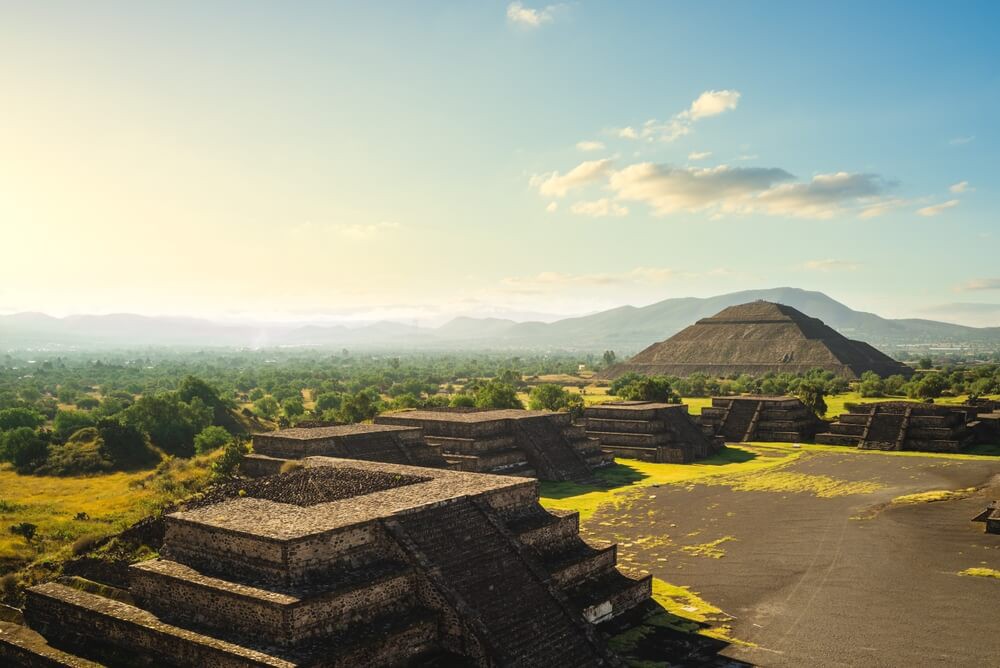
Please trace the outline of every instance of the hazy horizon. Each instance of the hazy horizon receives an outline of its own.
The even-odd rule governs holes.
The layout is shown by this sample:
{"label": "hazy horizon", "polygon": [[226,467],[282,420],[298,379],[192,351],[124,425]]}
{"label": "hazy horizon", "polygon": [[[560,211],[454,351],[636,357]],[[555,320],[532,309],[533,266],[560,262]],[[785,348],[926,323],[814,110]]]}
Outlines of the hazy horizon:
{"label": "hazy horizon", "polygon": [[784,285],[821,291],[855,309],[890,317],[923,317],[983,326],[1000,324],[1000,273],[996,270],[997,150],[996,122],[1000,49],[990,35],[1000,13],[995,3],[934,7],[901,2],[829,6],[737,5],[696,4],[392,3],[352,6],[305,2],[294,7],[230,2],[149,4],[7,3],[0,11],[0,72],[5,82],[4,122],[0,128],[0,220],[8,250],[0,267],[0,312],[126,313],[218,319],[437,322],[457,316],[553,319],[677,297],[699,297]]}

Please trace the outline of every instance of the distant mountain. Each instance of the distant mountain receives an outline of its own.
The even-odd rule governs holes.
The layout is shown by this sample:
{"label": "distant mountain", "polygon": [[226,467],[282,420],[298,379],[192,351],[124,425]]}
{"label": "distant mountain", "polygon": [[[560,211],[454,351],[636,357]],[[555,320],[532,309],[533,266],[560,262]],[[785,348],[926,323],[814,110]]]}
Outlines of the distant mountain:
{"label": "distant mountain", "polygon": [[854,310],[822,293],[787,287],[731,293],[709,298],[673,298],[643,307],[624,306],[594,314],[550,322],[517,322],[511,319],[458,317],[437,328],[423,328],[391,322],[380,322],[359,327],[279,324],[231,325],[193,318],[161,318],[125,314],[55,318],[37,312],[0,316],[0,349],[69,347],[74,348],[172,346],[225,347],[314,346],[392,349],[552,349],[598,351],[611,348],[624,355],[665,339],[703,317],[711,316],[727,307],[760,299],[788,305],[824,322],[846,336],[886,348],[910,344],[977,344],[1000,347],[1000,327],[978,328],[922,319],[886,319],[874,314]]}

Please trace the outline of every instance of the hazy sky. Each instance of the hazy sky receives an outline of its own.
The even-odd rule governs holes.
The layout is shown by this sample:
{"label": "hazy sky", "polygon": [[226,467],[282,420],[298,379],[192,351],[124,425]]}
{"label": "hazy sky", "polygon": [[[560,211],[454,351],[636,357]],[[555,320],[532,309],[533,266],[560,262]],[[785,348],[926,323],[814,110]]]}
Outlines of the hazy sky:
{"label": "hazy sky", "polygon": [[891,316],[922,316],[1000,325],[999,167],[1000,3],[567,2],[563,4],[468,2],[4,2],[0,7],[0,312],[36,310],[55,314],[120,311],[221,316],[439,319],[451,314],[570,314],[664,299],[788,285],[823,291],[853,307]]}

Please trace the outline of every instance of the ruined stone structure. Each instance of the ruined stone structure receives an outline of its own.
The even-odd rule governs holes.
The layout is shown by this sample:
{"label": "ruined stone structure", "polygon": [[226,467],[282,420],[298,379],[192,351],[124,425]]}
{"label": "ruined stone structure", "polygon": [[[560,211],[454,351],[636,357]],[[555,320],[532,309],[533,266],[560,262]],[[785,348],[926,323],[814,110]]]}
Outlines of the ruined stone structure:
{"label": "ruined stone structure", "polygon": [[687,376],[694,373],[702,373],[714,377],[734,377],[740,374],[759,376],[771,372],[803,373],[817,368],[832,371],[846,378],[857,378],[866,371],[873,371],[883,377],[895,374],[912,375],[912,369],[880,352],[867,343],[848,339],[823,323],[789,306],[763,301],[728,307],[712,317],[702,319],[666,340],[649,346],[625,363],[615,365],[601,374],[602,378],[613,379],[627,372],[636,372],[645,375],[666,375]]}
{"label": "ruined stone structure", "polygon": [[836,445],[855,446],[861,449],[878,450],[912,450],[936,452],[958,452],[973,443],[974,437],[969,418],[975,418],[976,409],[969,407],[899,401],[892,402],[850,403],[846,405],[848,412],[840,416],[838,421],[829,425],[829,432],[816,435],[817,443]]}
{"label": "ruined stone structure", "polygon": [[368,424],[353,424],[325,427],[306,428],[300,427],[253,434],[253,453],[244,459],[242,470],[251,477],[278,473],[285,462],[311,456],[323,456],[442,468],[446,468],[450,465],[437,448],[428,444],[419,428]]}
{"label": "ruined stone structure", "polygon": [[579,538],[577,513],[548,513],[538,504],[538,483],[534,480],[352,460],[319,457],[303,459],[304,469],[247,483],[244,495],[166,516],[166,540],[159,557],[132,565],[130,591],[117,600],[55,582],[29,588],[23,617],[34,632],[0,633],[0,665],[66,666],[113,665],[203,666],[344,666],[443,665],[458,656],[478,666],[596,666],[616,663],[595,632],[595,627],[650,599],[651,577],[627,575],[616,568],[615,545],[590,546]]}
{"label": "ruined stone structure", "polygon": [[972,521],[985,523],[985,529],[986,533],[996,534],[1000,534],[1000,501],[992,501],[983,512],[976,516]]}
{"label": "ruined stone structure", "polygon": [[701,425],[690,416],[686,405],[639,401],[623,401],[602,404],[589,407],[584,410],[585,426],[588,435],[599,440],[604,450],[609,451],[616,456],[665,463],[686,463],[712,455],[724,446],[722,439],[704,433]]}
{"label": "ruined stone structure", "polygon": [[812,441],[822,422],[797,397],[783,396],[741,396],[737,397],[712,397],[712,407],[704,407],[701,416],[702,425],[713,434],[723,437],[728,442],[768,441],[775,442],[799,442]]}
{"label": "ruined stone structure", "polygon": [[613,456],[603,452],[598,441],[587,437],[584,427],[574,425],[569,413],[512,410],[409,410],[375,417],[375,423],[422,428],[427,442],[438,447],[459,470],[536,477],[545,480],[584,480],[590,477],[592,469],[613,462]]}

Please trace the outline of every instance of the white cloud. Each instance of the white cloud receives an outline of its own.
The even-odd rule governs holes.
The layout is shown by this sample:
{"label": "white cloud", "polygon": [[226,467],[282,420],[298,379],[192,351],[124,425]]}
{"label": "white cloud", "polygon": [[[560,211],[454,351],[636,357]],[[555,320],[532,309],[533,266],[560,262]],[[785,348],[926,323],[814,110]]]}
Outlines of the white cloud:
{"label": "white cloud", "polygon": [[550,213],[553,213],[557,211],[558,207],[558,203],[554,201],[549,203],[546,207],[546,211]]}
{"label": "white cloud", "polygon": [[510,3],[507,7],[506,14],[508,21],[513,24],[531,28],[537,28],[546,23],[552,22],[556,12],[563,6],[558,4],[546,6],[540,9],[526,7],[520,2],[516,1]]}
{"label": "white cloud", "polygon": [[723,90],[719,91],[705,91],[695,100],[687,111],[682,113],[682,115],[693,120],[714,116],[722,113],[728,110],[735,109],[741,96],[740,92],[733,90]]}
{"label": "white cloud", "polygon": [[958,206],[960,201],[956,199],[952,199],[942,203],[922,208],[917,211],[917,214],[926,217],[933,217],[939,215],[948,209]]}
{"label": "white cloud", "polygon": [[593,201],[588,201],[578,202],[572,205],[571,211],[576,214],[594,217],[622,217],[628,214],[628,208],[610,200],[609,198],[603,198]]}
{"label": "white cloud", "polygon": [[712,168],[680,168],[650,163],[639,163],[611,173],[608,184],[621,199],[645,202],[651,206],[657,214],[664,215],[680,210],[696,211],[712,207],[734,210],[737,205],[745,206],[750,197],[779,183],[793,178],[789,173],[777,168],[733,168],[724,165]]}
{"label": "white cloud", "polygon": [[806,269],[821,271],[825,272],[847,270],[852,271],[858,268],[859,264],[848,261],[836,259],[807,260],[802,266]]}
{"label": "white cloud", "polygon": [[961,285],[956,287],[956,290],[963,291],[1000,290],[1000,278],[981,278],[971,280]]}
{"label": "white cloud", "polygon": [[845,205],[855,205],[870,202],[884,191],[885,186],[878,175],[842,172],[816,175],[810,182],[778,185],[760,194],[758,202],[769,213],[773,214],[812,218],[829,218],[841,212]]}
{"label": "white cloud", "polygon": [[913,204],[910,200],[898,198],[887,198],[877,200],[871,204],[865,205],[859,214],[859,217],[865,219],[877,217],[896,209]]}
{"label": "white cloud", "polygon": [[669,119],[661,122],[654,119],[647,120],[638,132],[632,125],[615,131],[619,137],[630,139],[644,139],[648,141],[658,140],[670,142],[680,137],[691,133],[694,122],[723,113],[736,107],[742,94],[734,90],[722,90],[720,91],[706,91],[693,101],[689,108],[676,114]]}
{"label": "white cloud", "polygon": [[976,138],[973,136],[962,136],[951,139],[949,142],[950,145],[963,145],[971,142]]}
{"label": "white cloud", "polygon": [[957,194],[961,193],[970,192],[974,191],[975,189],[971,187],[967,181],[961,181],[949,187],[950,192]]}
{"label": "white cloud", "polygon": [[693,161],[698,161],[706,159],[712,156],[712,152],[706,151],[704,152],[692,152],[688,154],[688,160]]}
{"label": "white cloud", "polygon": [[576,148],[581,151],[586,152],[601,150],[605,148],[605,144],[599,141],[585,140],[577,143]]}
{"label": "white cloud", "polygon": [[531,186],[537,187],[540,194],[550,197],[564,197],[569,191],[600,179],[609,170],[611,163],[610,158],[591,161],[585,161],[563,175],[556,171],[532,176],[529,182]]}

